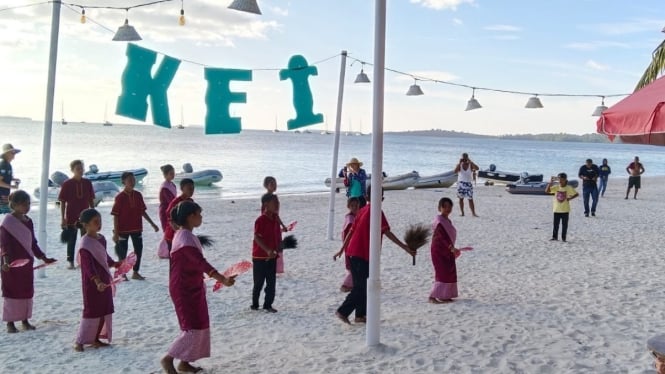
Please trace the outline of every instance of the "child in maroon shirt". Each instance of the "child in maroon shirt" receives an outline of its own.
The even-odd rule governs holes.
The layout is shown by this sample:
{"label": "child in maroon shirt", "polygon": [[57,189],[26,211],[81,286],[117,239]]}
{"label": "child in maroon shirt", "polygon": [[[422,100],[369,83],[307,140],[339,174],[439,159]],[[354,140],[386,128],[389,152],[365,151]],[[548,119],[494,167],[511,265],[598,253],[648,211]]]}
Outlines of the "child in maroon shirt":
{"label": "child in maroon shirt", "polygon": [[129,236],[131,239],[137,259],[133,269],[132,279],[141,280],[145,279],[139,272],[143,248],[142,233],[143,229],[142,224],[142,218],[145,218],[151,225],[155,232],[159,231],[158,227],[152,220],[146,211],[146,207],[141,193],[134,190],[136,181],[132,172],[124,172],[121,177],[122,182],[125,187],[115,198],[114,205],[111,212],[113,216],[114,227],[113,234],[113,240],[116,244],[116,252],[120,261],[124,260],[127,256]]}
{"label": "child in maroon shirt", "polygon": [[280,249],[281,239],[281,230],[277,212],[279,211],[279,201],[276,195],[271,193],[267,193],[262,196],[262,214],[256,219],[254,229],[254,238],[252,251],[253,265],[253,280],[254,284],[253,289],[251,310],[258,310],[259,306],[259,296],[265,282],[266,285],[263,309],[272,313],[278,312],[272,306],[275,296],[276,270],[276,257]]}
{"label": "child in maroon shirt", "polygon": [[[94,208],[94,202],[95,192],[91,181],[87,179],[83,178],[84,168],[84,163],[80,160],[75,160],[70,163],[70,168],[73,174],[72,178],[68,179],[62,185],[58,197],[60,202],[61,220],[61,228],[66,231],[65,235],[67,238],[67,260],[69,264],[69,269],[74,269],[74,255],[77,238],[77,231],[76,224],[82,211],[89,208]],[[81,236],[85,235],[85,230],[80,229]]]}

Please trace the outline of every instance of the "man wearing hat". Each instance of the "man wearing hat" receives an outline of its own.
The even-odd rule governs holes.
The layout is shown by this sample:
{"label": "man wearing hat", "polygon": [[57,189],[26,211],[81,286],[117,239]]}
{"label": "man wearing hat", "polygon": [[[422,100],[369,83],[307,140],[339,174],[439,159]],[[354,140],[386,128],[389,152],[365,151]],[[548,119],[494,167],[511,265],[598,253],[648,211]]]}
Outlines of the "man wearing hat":
{"label": "man wearing hat", "polygon": [[359,207],[361,208],[366,205],[366,191],[367,175],[365,170],[360,167],[364,164],[354,157],[353,157],[340,172],[340,176],[344,178],[344,184],[346,187],[346,194],[348,198],[357,197],[360,203]]}
{"label": "man wearing hat", "polygon": [[2,146],[2,154],[0,162],[0,214],[8,213],[11,211],[8,204],[8,199],[11,189],[17,189],[21,180],[14,178],[11,163],[14,159],[16,154],[20,152],[20,150],[13,147],[11,144],[7,143]]}

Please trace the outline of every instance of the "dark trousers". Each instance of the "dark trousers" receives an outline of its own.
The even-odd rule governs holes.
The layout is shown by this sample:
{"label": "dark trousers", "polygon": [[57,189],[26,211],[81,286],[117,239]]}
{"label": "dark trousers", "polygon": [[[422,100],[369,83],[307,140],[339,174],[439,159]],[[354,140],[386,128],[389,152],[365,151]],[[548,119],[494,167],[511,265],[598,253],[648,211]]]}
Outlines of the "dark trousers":
{"label": "dark trousers", "polygon": [[133,248],[136,255],[136,262],[133,267],[133,271],[138,272],[140,268],[142,253],[143,249],[142,232],[134,232],[132,233],[119,234],[119,239],[115,247],[116,252],[119,261],[124,260],[127,256],[129,242],[129,238],[131,237]]}
{"label": "dark trousers", "polygon": [[601,196],[604,196],[604,194],[606,190],[608,181],[608,177],[600,177],[599,180],[599,185],[598,189]]}
{"label": "dark trousers", "polygon": [[566,239],[568,224],[569,217],[569,213],[558,213],[554,212],[553,229],[553,238],[557,239],[558,237],[559,226],[561,222],[562,233],[561,237],[564,242]]}
{"label": "dark trousers", "polygon": [[273,258],[268,260],[262,259],[253,259],[253,280],[252,307],[258,308],[259,304],[259,297],[265,282],[265,295],[263,308],[266,309],[272,308],[272,305],[275,298],[276,270],[276,259]]}
{"label": "dark trousers", "polygon": [[589,198],[591,197],[592,201],[591,210],[590,208],[591,213],[595,213],[598,200],[598,189],[596,185],[591,186],[583,186],[583,195],[584,211],[585,215],[589,215]]}
{"label": "dark trousers", "polygon": [[350,269],[353,281],[353,288],[337,311],[342,315],[348,318],[349,315],[355,310],[355,318],[366,317],[367,291],[367,280],[369,276],[369,262],[361,258],[352,256],[351,255],[350,260],[351,269]]}
{"label": "dark trousers", "polygon": [[82,237],[85,233],[85,231],[82,227],[79,231],[74,225],[69,225],[63,230],[67,231],[66,235],[67,235],[67,262],[73,262],[74,260],[75,251],[77,239],[77,235],[79,232]]}

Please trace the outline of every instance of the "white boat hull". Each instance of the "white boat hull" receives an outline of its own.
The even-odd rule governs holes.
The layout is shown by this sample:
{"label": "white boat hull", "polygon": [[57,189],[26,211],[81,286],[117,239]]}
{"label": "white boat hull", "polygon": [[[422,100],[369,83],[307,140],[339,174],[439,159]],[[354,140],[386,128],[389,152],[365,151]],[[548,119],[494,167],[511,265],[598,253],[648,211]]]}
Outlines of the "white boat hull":
{"label": "white boat hull", "polygon": [[218,170],[210,169],[188,173],[177,173],[174,178],[174,182],[177,186],[181,180],[185,178],[189,178],[193,180],[196,185],[206,186],[210,186],[214,183],[222,181],[223,177],[222,173]]}
{"label": "white boat hull", "polygon": [[[113,182],[109,181],[102,181],[100,182],[94,182],[92,183],[95,194],[94,202],[95,206],[101,202],[107,200],[113,200],[120,191],[119,187]],[[48,193],[47,195],[48,201],[52,201],[57,202],[60,191],[60,186],[52,186],[48,188]],[[39,199],[40,195],[40,189],[38,186],[33,192],[36,199]]]}
{"label": "white boat hull", "polygon": [[413,188],[447,188],[453,185],[457,180],[457,174],[453,171],[446,172],[430,176],[424,177],[419,178]]}

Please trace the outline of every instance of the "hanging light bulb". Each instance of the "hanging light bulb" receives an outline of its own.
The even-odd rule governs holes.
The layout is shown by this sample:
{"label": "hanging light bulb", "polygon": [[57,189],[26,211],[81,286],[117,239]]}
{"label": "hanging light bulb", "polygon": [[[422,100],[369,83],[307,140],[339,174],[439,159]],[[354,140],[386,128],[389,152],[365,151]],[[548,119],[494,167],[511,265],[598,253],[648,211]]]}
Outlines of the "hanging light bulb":
{"label": "hanging light bulb", "polygon": [[472,96],[468,101],[465,111],[468,111],[476,109],[483,108],[475,98],[475,88],[472,88]]}
{"label": "hanging light bulb", "polygon": [[592,112],[592,116],[596,116],[597,117],[601,116],[604,111],[608,109],[608,108],[604,103],[604,96],[602,96],[601,105],[596,107],[593,113]]}
{"label": "hanging light bulb", "polygon": [[80,21],[81,24],[85,24],[86,22],[85,8],[82,8],[81,14]]}
{"label": "hanging light bulb", "polygon": [[537,95],[533,95],[535,96],[530,97],[526,105],[525,104],[525,108],[535,109],[536,108],[543,108],[543,106],[540,100]]}
{"label": "hanging light bulb", "polygon": [[355,83],[370,83],[370,81],[366,73],[364,73],[364,62],[361,62],[362,65],[361,70],[361,71],[357,76],[354,82]]}
{"label": "hanging light bulb", "polygon": [[414,79],[414,84],[410,86],[406,94],[408,96],[415,96],[424,95],[424,94],[420,87],[417,83],[417,79],[415,77]]}
{"label": "hanging light bulb", "polygon": [[181,7],[179,21],[178,21],[180,26],[184,26],[186,23],[185,17],[184,14],[184,0],[182,0],[181,3]]}

